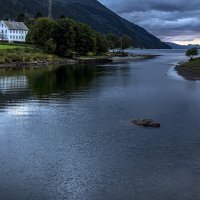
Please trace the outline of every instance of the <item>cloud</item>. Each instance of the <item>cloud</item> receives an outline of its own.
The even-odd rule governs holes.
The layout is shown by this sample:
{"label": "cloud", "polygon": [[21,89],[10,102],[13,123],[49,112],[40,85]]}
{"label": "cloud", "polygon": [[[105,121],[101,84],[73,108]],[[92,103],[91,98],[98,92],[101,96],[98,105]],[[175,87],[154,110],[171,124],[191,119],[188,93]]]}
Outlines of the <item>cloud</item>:
{"label": "cloud", "polygon": [[182,41],[181,39],[182,37],[184,42],[188,37],[188,42],[192,43],[192,41],[196,42],[200,37],[200,0],[194,0],[190,1],[186,0],[129,0],[100,0],[100,2],[104,4],[117,13],[128,20],[137,24],[147,29],[148,31],[157,36],[161,39],[165,41]]}

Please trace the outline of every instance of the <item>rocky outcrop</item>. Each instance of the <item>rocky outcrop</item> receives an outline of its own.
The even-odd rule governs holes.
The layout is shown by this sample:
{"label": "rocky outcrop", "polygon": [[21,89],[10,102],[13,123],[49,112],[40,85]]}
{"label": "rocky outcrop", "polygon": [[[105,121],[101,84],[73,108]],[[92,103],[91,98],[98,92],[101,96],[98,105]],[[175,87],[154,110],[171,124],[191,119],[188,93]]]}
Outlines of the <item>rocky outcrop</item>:
{"label": "rocky outcrop", "polygon": [[146,127],[159,128],[161,126],[160,123],[157,122],[151,119],[139,119],[135,120],[132,120],[131,122],[136,125]]}

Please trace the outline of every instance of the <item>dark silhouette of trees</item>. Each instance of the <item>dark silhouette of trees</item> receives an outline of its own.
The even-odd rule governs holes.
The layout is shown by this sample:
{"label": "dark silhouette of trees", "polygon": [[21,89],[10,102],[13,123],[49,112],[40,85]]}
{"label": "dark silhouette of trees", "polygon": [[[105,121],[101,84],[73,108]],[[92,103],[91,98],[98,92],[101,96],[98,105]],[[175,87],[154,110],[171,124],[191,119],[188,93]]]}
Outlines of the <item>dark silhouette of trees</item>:
{"label": "dark silhouette of trees", "polygon": [[195,48],[191,48],[186,51],[186,56],[189,57],[189,60],[192,61],[194,57],[198,55],[199,53],[198,48],[194,47]]}
{"label": "dark silhouette of trees", "polygon": [[64,57],[71,57],[74,52],[81,55],[86,55],[90,52],[96,53],[97,55],[104,53],[108,50],[106,37],[99,33],[97,33],[93,30],[87,25],[80,23],[76,22],[72,19],[66,18],[55,20],[48,18],[39,18],[29,23],[29,28],[30,30],[27,36],[27,42],[36,44],[36,45],[44,50],[49,53],[54,53],[59,56]]}
{"label": "dark silhouette of trees", "polygon": [[26,16],[24,13],[20,13],[17,17],[17,21],[20,22],[24,22],[29,18],[27,17]]}
{"label": "dark silhouette of trees", "polygon": [[34,18],[36,19],[44,17],[43,16],[43,14],[39,12],[37,12]]}

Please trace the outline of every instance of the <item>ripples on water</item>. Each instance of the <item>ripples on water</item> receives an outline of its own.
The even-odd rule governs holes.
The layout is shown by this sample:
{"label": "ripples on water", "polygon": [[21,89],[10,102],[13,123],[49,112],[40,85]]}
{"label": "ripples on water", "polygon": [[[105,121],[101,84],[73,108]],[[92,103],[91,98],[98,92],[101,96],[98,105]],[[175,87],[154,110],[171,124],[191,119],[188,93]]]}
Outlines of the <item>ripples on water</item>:
{"label": "ripples on water", "polygon": [[[190,81],[178,78],[172,69],[172,63],[185,60],[184,51],[165,50],[161,51],[157,50],[152,53],[163,55],[154,59],[138,62],[117,64],[101,66],[65,66],[42,69],[0,72],[0,172],[0,200],[62,200],[66,199],[73,200],[154,200],[190,200],[200,199],[200,137],[199,133],[200,127],[199,121],[200,117],[200,82]],[[159,121],[162,125],[160,129],[145,129],[131,125],[129,121],[138,117],[153,118]],[[142,51],[138,53],[148,53],[153,51]]]}

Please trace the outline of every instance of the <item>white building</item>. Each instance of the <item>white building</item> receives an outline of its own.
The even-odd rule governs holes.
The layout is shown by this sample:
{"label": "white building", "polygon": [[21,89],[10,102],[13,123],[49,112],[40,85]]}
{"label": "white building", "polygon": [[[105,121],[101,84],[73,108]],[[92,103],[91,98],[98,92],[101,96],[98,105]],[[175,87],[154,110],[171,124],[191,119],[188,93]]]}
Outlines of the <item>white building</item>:
{"label": "white building", "polygon": [[9,21],[5,21],[1,20],[0,23],[0,41],[17,42],[25,42],[26,38],[26,34],[27,35],[29,30],[26,25],[22,22]]}

